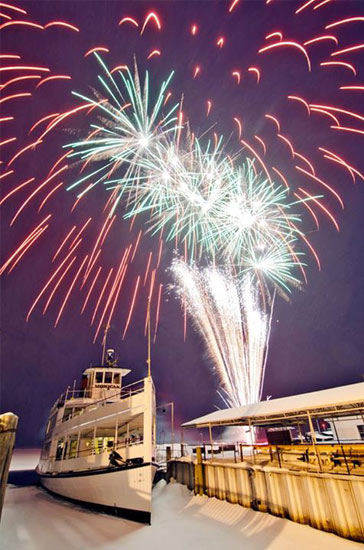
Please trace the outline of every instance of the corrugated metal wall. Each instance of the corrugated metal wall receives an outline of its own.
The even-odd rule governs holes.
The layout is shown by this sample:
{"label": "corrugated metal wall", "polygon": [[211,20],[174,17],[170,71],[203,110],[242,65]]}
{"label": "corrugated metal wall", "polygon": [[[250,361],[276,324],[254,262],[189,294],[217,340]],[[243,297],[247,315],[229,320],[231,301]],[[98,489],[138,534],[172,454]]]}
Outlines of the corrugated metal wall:
{"label": "corrugated metal wall", "polygon": [[[275,468],[249,465],[245,463],[237,464],[227,464],[211,461],[204,461],[202,465],[203,471],[203,492],[210,497],[214,497],[257,510],[285,518],[358,541],[364,542],[364,478],[359,476],[330,474],[319,474]],[[198,492],[195,482],[195,464],[187,461],[174,460],[169,463],[168,476]]]}

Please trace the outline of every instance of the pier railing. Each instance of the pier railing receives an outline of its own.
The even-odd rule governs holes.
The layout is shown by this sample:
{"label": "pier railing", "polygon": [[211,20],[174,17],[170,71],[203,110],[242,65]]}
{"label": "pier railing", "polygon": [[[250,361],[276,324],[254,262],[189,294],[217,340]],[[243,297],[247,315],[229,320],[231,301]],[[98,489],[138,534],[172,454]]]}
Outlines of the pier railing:
{"label": "pier railing", "polygon": [[196,456],[196,447],[201,447],[203,459],[208,460],[215,459],[220,461],[237,463],[246,462],[256,465],[269,466],[322,473],[335,473],[343,475],[351,475],[364,476],[364,443],[351,441],[350,443],[340,443],[334,442],[318,443],[314,446],[310,443],[305,443],[286,445],[258,444],[248,444],[234,443],[230,444],[222,443],[204,443],[200,445],[192,444],[175,444],[170,456],[177,458],[189,455]]}

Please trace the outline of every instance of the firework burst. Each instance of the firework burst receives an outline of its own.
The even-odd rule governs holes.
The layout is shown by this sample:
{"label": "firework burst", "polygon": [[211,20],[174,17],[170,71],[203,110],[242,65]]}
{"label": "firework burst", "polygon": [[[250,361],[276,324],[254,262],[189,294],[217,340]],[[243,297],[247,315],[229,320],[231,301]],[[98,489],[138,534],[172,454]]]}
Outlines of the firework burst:
{"label": "firework burst", "polygon": [[[95,90],[96,100],[77,93],[73,94],[85,102],[92,110],[98,122],[90,125],[90,129],[85,140],[71,143],[65,147],[70,149],[67,159],[79,159],[84,167],[91,163],[100,163],[101,167],[90,171],[84,176],[69,186],[68,190],[93,180],[92,186],[87,185],[84,194],[101,182],[106,183],[110,189],[115,182],[117,191],[114,195],[110,215],[112,215],[123,194],[126,184],[131,184],[136,191],[143,178],[143,168],[158,152],[160,143],[165,142],[170,133],[175,134],[178,128],[175,113],[178,108],[178,103],[168,110],[167,114],[163,115],[162,110],[167,88],[173,76],[173,71],[161,85],[155,103],[151,104],[150,96],[149,73],[145,74],[144,85],[142,89],[136,64],[134,78],[127,67],[112,74],[98,54],[93,52],[105,72],[108,82],[100,76],[98,77],[103,87],[103,95]],[[118,77],[120,85],[115,81]]]}
{"label": "firework burst", "polygon": [[[187,19],[183,2],[142,15],[138,14],[115,14],[111,9],[100,15],[108,19],[105,28],[119,32],[116,54],[108,45],[96,46],[81,12],[78,22],[48,19],[49,3],[42,3],[42,22],[34,21],[22,6],[3,4],[1,29],[3,45],[0,92],[2,137],[1,203],[10,226],[0,273],[8,273],[45,242],[49,245],[42,264],[45,274],[26,319],[42,304],[44,314],[52,314],[57,325],[77,293],[81,293],[81,314],[88,308],[97,339],[104,324],[108,325],[127,300],[126,312],[117,322],[125,338],[141,293],[151,304],[156,336],[163,295],[158,273],[168,241],[186,260],[208,263],[242,281],[249,280],[261,297],[272,287],[287,292],[306,278],[305,265],[311,255],[321,267],[309,234],[327,220],[339,231],[338,214],[344,203],[334,181],[347,177],[349,181],[364,180],[363,168],[354,151],[363,134],[360,63],[363,47],[354,39],[364,20],[362,13],[352,13],[354,4],[315,0],[290,3],[277,1],[246,3],[235,0],[229,4],[212,2],[209,10],[198,9],[199,21]],[[154,234],[143,265],[135,268],[146,232]],[[150,74],[170,74],[155,93],[155,76],[150,87]],[[109,259],[107,252],[124,233],[122,248]],[[96,85],[88,68],[96,61],[99,72]],[[133,67],[135,55],[145,75],[143,82]],[[172,89],[172,59],[176,61],[176,87]],[[270,21],[281,21],[283,28],[270,27]],[[224,34],[215,26],[224,20]],[[35,34],[39,37],[36,48],[31,47]],[[125,283],[129,291],[121,302]],[[78,138],[69,140],[70,129]],[[36,173],[27,172],[36,165]]]}

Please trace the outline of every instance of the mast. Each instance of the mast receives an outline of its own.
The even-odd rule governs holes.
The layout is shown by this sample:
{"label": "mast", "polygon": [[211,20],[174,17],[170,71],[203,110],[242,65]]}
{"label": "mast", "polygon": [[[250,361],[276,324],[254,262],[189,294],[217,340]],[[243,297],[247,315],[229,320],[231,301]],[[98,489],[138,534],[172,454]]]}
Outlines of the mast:
{"label": "mast", "polygon": [[106,346],[107,334],[110,327],[110,325],[106,325],[104,332],[104,334],[102,344],[103,348],[102,351],[102,355],[101,366],[104,366],[105,356]]}
{"label": "mast", "polygon": [[147,313],[147,327],[148,331],[147,335],[148,341],[148,345],[147,347],[148,351],[147,360],[146,360],[148,367],[148,377],[152,376],[151,375],[151,334],[150,313],[150,298],[148,298]]}

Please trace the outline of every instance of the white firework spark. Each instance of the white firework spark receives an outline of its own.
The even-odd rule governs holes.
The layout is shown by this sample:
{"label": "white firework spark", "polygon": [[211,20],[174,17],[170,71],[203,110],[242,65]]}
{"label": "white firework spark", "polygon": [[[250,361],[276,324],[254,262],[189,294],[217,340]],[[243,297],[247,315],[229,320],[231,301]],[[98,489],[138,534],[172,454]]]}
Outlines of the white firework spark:
{"label": "white firework spark", "polygon": [[259,305],[258,292],[250,274],[237,278],[227,269],[208,267],[201,269],[188,265],[182,260],[175,260],[172,269],[177,285],[177,293],[181,300],[186,300],[187,309],[206,344],[208,352],[221,382],[220,395],[227,406],[234,407],[256,402],[261,398],[271,319],[271,315],[262,311]]}

